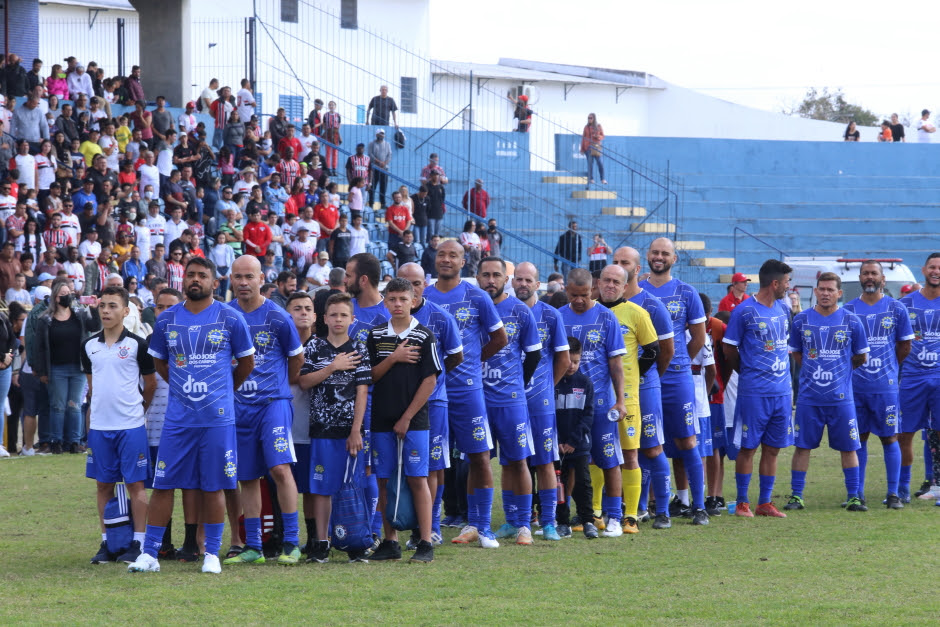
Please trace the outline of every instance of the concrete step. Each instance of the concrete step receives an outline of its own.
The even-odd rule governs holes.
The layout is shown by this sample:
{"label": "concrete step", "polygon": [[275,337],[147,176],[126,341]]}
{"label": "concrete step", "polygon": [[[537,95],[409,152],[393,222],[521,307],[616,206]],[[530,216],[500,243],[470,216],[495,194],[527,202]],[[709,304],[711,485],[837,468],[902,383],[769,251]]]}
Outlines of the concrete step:
{"label": "concrete step", "polygon": [[706,246],[706,242],[703,240],[680,240],[674,242],[676,250],[684,250],[688,251],[705,250]]}
{"label": "concrete step", "polygon": [[645,217],[647,214],[647,210],[642,207],[602,207],[601,211],[602,215],[632,217]]}
{"label": "concrete step", "polygon": [[349,189],[349,185],[347,184],[343,184],[337,183],[337,193],[348,193]]}
{"label": "concrete step", "polygon": [[577,176],[542,176],[542,183],[555,184],[586,185],[587,185],[587,177]]}
{"label": "concrete step", "polygon": [[617,198],[617,193],[612,191],[594,190],[576,190],[571,192],[571,198],[581,200],[595,200],[599,199],[604,200],[613,200]]}
{"label": "concrete step", "polygon": [[690,265],[694,266],[714,268],[734,267],[735,263],[735,259],[731,257],[706,257],[702,258],[694,258],[690,260]]}
{"label": "concrete step", "polygon": [[665,223],[648,222],[644,223],[631,223],[631,231],[639,233],[673,233],[677,230],[675,224]]}

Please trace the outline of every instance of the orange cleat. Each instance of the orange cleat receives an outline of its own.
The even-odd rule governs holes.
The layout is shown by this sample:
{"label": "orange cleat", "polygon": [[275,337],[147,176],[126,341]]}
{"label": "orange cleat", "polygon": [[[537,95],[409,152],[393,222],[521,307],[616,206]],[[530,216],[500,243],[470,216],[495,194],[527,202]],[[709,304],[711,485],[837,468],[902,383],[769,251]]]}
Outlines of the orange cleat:
{"label": "orange cleat", "polygon": [[781,518],[786,518],[786,514],[778,510],[772,502],[767,502],[769,503],[759,504],[755,511],[756,516],[761,516]]}
{"label": "orange cleat", "polygon": [[749,503],[745,502],[743,503],[737,503],[735,511],[735,516],[744,517],[754,517],[754,513],[750,510]]}

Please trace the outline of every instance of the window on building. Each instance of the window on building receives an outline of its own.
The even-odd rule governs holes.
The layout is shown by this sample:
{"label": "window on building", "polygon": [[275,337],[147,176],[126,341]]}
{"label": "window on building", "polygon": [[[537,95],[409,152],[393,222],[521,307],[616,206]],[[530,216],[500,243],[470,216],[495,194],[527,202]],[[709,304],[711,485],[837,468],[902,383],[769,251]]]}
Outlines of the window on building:
{"label": "window on building", "polygon": [[281,16],[281,21],[293,23],[298,23],[299,13],[299,0],[280,0]]}
{"label": "window on building", "polygon": [[348,29],[358,29],[357,10],[358,0],[341,0],[341,28]]}
{"label": "window on building", "polygon": [[280,95],[278,101],[278,107],[284,109],[289,122],[299,129],[302,125],[304,120],[304,99],[302,96]]}
{"label": "window on building", "polygon": [[413,114],[417,113],[417,79],[413,77],[401,77],[401,112]]}

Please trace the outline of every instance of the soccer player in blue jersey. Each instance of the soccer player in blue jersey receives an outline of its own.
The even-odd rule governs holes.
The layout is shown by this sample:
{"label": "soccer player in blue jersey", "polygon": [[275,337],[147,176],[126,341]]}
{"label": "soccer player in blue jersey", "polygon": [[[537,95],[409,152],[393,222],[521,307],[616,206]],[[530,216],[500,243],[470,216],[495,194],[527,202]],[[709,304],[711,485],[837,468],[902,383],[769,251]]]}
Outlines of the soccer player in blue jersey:
{"label": "soccer player in blue jersey", "polygon": [[639,466],[650,479],[644,482],[639,504],[638,520],[642,521],[649,517],[645,495],[647,486],[651,484],[656,503],[655,518],[651,526],[655,529],[667,529],[672,526],[669,515],[670,483],[670,472],[668,460],[663,450],[663,416],[660,378],[671,362],[674,355],[674,334],[671,316],[662,301],[639,286],[639,274],[642,268],[641,255],[635,248],[621,247],[615,251],[613,261],[627,272],[627,282],[622,293],[624,298],[642,307],[649,314],[658,338],[659,346],[656,367],[648,369],[640,378],[639,397],[642,423],[641,430]]}
{"label": "soccer player in blue jersey", "polygon": [[535,452],[529,461],[535,470],[538,487],[542,536],[545,540],[560,540],[556,525],[556,480],[554,464],[559,458],[559,448],[556,425],[554,387],[566,373],[570,362],[568,342],[563,322],[558,310],[537,299],[537,291],[540,285],[538,270],[531,262],[522,262],[516,266],[511,284],[517,298],[530,308],[535,319],[542,347],[538,364],[526,390],[526,396]]}
{"label": "soccer player in blue jersey", "polygon": [[[439,376],[428,403],[430,430],[429,434],[430,444],[428,484],[433,499],[431,544],[436,546],[442,543],[440,515],[444,489],[444,472],[450,465],[448,415],[448,401],[445,376]],[[422,267],[416,263],[405,263],[399,269],[396,276],[408,280],[414,288],[416,305],[411,314],[418,322],[431,330],[437,343],[438,354],[442,356],[445,373],[451,371],[463,361],[463,346],[456,320],[442,308],[424,298],[423,294],[427,286],[425,273]],[[406,546],[409,550],[417,548],[418,536],[413,534]]]}
{"label": "soccer player in blue jersey", "polygon": [[[205,527],[206,549],[202,572],[221,573],[218,556],[224,527],[225,505],[223,490],[236,488],[237,462],[234,392],[244,381],[254,367],[254,348],[245,319],[229,306],[215,301],[212,296],[218,284],[214,263],[195,256],[186,265],[184,279],[186,301],[167,310],[157,321],[149,348],[158,374],[169,383],[168,406],[159,448],[143,553],[129,568],[130,572],[159,572],[159,563],[156,557],[162,543],[166,524],[172,513],[175,488],[202,492],[201,519]],[[187,523],[196,523],[196,512],[186,512],[194,517]]]}
{"label": "soccer player in blue jersey", "polygon": [[264,563],[261,541],[261,510],[262,504],[260,480],[268,471],[277,486],[277,496],[283,519],[283,548],[277,564],[296,565],[300,559],[297,489],[290,465],[296,461],[292,438],[293,415],[289,382],[298,378],[303,361],[303,348],[291,318],[283,308],[266,299],[260,292],[264,279],[260,263],[254,255],[243,255],[233,263],[230,270],[233,289],[237,300],[231,306],[243,315],[248,325],[255,349],[255,368],[236,391],[235,402],[239,465],[238,476],[241,487],[241,502],[245,517],[245,551],[225,560],[223,564]]}
{"label": "soccer player in blue jersey", "polygon": [[483,362],[483,391],[490,427],[498,444],[500,464],[503,468],[501,477],[503,505],[506,521],[496,532],[496,538],[510,538],[520,545],[532,545],[530,524],[532,505],[532,480],[526,460],[534,454],[532,430],[529,420],[525,390],[531,380],[541,357],[541,343],[535,318],[526,304],[505,292],[508,276],[505,261],[497,257],[487,257],[480,261],[476,277],[478,285],[491,297],[502,322],[508,338],[508,344],[495,354]]}
{"label": "soccer player in blue jersey", "polygon": [[[676,510],[690,513],[694,525],[707,525],[710,519],[704,508],[705,486],[704,470],[697,446],[698,421],[695,416],[695,394],[691,371],[691,356],[698,354],[705,342],[705,314],[697,291],[689,285],[671,276],[671,269],[677,260],[674,243],[668,238],[658,238],[650,244],[647,254],[647,263],[651,273],[648,279],[639,283],[640,287],[657,297],[663,302],[673,321],[674,338],[683,339],[687,329],[692,337],[684,350],[680,347],[674,351],[673,359],[660,380],[664,427],[664,448],[668,456],[672,457],[676,474],[677,496],[682,506]],[[684,472],[691,495],[681,486],[685,485]]]}
{"label": "soccer player in blue jersey", "polygon": [[[913,438],[917,430],[926,429],[928,441],[934,451],[940,451],[940,252],[930,253],[923,267],[924,283],[922,288],[903,297],[900,301],[907,307],[915,336],[909,356],[903,363],[899,392],[901,400],[901,429],[899,440],[902,452],[901,470],[899,484],[899,496],[907,503],[910,499],[911,467],[914,459]],[[935,485],[924,495],[928,498],[940,498],[940,487]],[[934,480],[938,479],[936,471],[940,459],[936,452],[933,456]]]}
{"label": "soccer player in blue jersey", "polygon": [[581,370],[592,382],[594,389],[594,417],[591,436],[592,440],[591,452],[592,462],[603,471],[605,483],[602,507],[608,518],[603,534],[607,537],[617,537],[623,534],[621,525],[622,509],[622,483],[620,467],[624,460],[619,437],[618,422],[626,416],[622,359],[625,349],[617,318],[610,310],[591,300],[592,276],[586,269],[575,268],[569,272],[565,290],[570,302],[559,310],[568,336],[577,338],[582,344]]}
{"label": "soccer player in blue jersey", "polygon": [[499,544],[490,528],[493,491],[493,479],[490,464],[490,450],[493,445],[482,390],[482,363],[494,355],[508,343],[507,333],[490,297],[477,287],[461,280],[461,271],[465,263],[463,247],[453,239],[439,245],[435,260],[439,281],[424,291],[425,298],[441,307],[454,317],[461,333],[464,361],[446,375],[449,425],[458,449],[469,457],[470,465],[468,475],[468,523],[452,542],[464,545],[478,540],[483,548],[498,548]]}
{"label": "soccer player in blue jersey", "polygon": [[[838,305],[842,296],[841,279],[835,273],[825,272],[820,274],[814,291],[817,303],[812,309],[804,310],[794,317],[790,330],[789,349],[801,367],[794,428],[796,449],[792,461],[791,495],[784,509],[799,510],[805,507],[803,494],[811,450],[819,447],[824,426],[828,428],[829,446],[840,452],[847,494],[847,510],[852,511],[868,511],[858,495],[859,483],[858,457],[859,437],[853,397],[852,370],[865,363],[869,348],[864,327],[856,315]],[[742,374],[738,402],[741,403],[745,388]]]}
{"label": "soccer player in blue jersey", "polygon": [[865,477],[868,455],[866,442],[873,432],[882,441],[887,480],[886,506],[891,509],[903,509],[903,504],[898,494],[901,465],[901,453],[897,438],[900,412],[898,390],[899,365],[909,355],[914,334],[907,308],[900,302],[884,294],[883,289],[885,279],[881,263],[870,259],[861,265],[859,275],[862,292],[861,296],[846,304],[845,309],[856,314],[863,324],[871,351],[865,364],[853,371],[854,398],[861,446],[857,452],[859,459],[859,497],[865,503]]}
{"label": "soccer player in blue jersey", "polygon": [[[764,516],[786,518],[771,501],[777,470],[777,459],[780,449],[793,445],[791,385],[789,366],[789,313],[779,301],[787,292],[792,269],[782,261],[771,259],[764,262],[759,271],[759,291],[751,298],[745,300],[733,309],[723,340],[723,351],[729,367],[739,373],[739,387],[734,419],[734,445],[740,449],[736,461],[737,502],[735,515],[743,517]],[[754,512],[750,509],[748,493],[754,457],[759,445],[761,450],[758,506]]]}
{"label": "soccer player in blue jersey", "polygon": [[[381,272],[380,262],[374,255],[367,253],[358,253],[347,260],[345,282],[346,292],[353,297],[352,303],[355,316],[347,332],[353,342],[361,342],[364,346],[369,333],[374,326],[386,322],[390,317],[378,288]],[[366,495],[373,507],[373,521],[372,528],[377,540],[382,528],[382,515],[378,508],[379,492],[377,478],[371,473],[371,416],[372,388],[370,385],[364,421],[363,451],[366,464]]]}

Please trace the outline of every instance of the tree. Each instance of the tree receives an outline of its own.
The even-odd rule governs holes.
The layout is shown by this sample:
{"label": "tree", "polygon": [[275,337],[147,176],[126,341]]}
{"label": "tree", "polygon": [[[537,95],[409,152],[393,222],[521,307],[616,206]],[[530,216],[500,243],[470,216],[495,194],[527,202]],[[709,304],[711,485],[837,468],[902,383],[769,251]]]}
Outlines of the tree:
{"label": "tree", "polygon": [[820,92],[815,88],[810,88],[806,93],[803,100],[797,106],[786,113],[806,118],[847,124],[851,121],[855,121],[858,126],[873,126],[879,124],[879,118],[872,112],[858,105],[848,103],[845,99],[842,90],[838,89],[830,93],[828,86]]}

